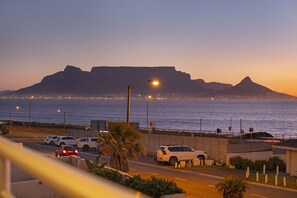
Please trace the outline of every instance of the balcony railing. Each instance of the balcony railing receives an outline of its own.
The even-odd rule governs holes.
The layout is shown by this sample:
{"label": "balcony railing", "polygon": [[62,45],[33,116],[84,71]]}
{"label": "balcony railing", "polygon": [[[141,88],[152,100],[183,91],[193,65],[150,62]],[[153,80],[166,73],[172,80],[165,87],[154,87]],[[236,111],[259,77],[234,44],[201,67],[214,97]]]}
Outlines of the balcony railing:
{"label": "balcony railing", "polygon": [[26,148],[21,147],[15,143],[1,137],[0,138],[0,197],[7,198],[15,197],[10,190],[11,183],[10,162],[21,168],[26,172],[37,179],[38,179],[57,192],[66,197],[80,197],[84,198],[101,197],[138,197],[147,197],[139,192],[138,192],[102,178],[94,176],[78,169],[44,156],[37,152]]}

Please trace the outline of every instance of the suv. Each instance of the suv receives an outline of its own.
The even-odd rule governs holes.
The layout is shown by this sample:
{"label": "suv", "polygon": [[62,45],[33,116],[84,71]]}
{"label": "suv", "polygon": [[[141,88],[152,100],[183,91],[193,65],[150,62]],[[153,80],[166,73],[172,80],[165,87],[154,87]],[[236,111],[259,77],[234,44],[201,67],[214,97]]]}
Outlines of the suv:
{"label": "suv", "polygon": [[189,146],[183,145],[162,145],[164,146],[160,146],[156,153],[156,160],[160,162],[164,162],[168,163],[173,166],[176,162],[183,161],[188,161],[198,158],[201,160],[203,160],[207,158],[207,154],[203,151],[199,150],[195,150]]}
{"label": "suv", "polygon": [[96,149],[97,147],[97,142],[99,138],[100,137],[83,137],[79,139],[78,142],[77,146],[78,148],[82,148],[83,151],[88,151],[90,149]]}
{"label": "suv", "polygon": [[60,136],[56,139],[55,144],[55,145],[59,146],[66,145],[75,145],[75,147],[78,143],[78,140],[75,138],[71,136]]}

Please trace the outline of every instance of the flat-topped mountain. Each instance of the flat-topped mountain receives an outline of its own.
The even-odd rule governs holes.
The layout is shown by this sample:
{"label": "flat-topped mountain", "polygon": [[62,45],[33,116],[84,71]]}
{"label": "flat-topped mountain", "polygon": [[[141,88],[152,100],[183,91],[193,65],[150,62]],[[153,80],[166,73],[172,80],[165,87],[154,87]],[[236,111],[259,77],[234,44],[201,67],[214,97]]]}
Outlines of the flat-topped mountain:
{"label": "flat-topped mountain", "polygon": [[[149,95],[156,94],[171,97],[188,97],[203,98],[207,97],[242,98],[258,97],[265,98],[293,98],[290,96],[275,92],[261,85],[254,83],[248,76],[235,86],[229,84],[214,82],[207,83],[201,79],[191,80],[191,76],[185,72],[177,71],[174,66],[162,67],[130,67],[126,66],[110,67],[104,66],[94,67],[90,71],[83,71],[77,67],[68,65],[64,70],[48,76],[44,77],[42,81],[29,87],[24,88],[8,93],[9,96],[27,96],[36,95],[59,96],[77,96],[86,97],[95,96],[121,95],[126,94],[128,85],[132,84],[132,95]],[[146,80],[156,80],[160,81],[160,85],[156,88],[149,84]]]}
{"label": "flat-topped mountain", "polygon": [[[12,94],[21,95],[43,94],[52,95],[89,96],[96,96],[112,94],[119,94],[127,92],[127,87],[130,83],[133,88],[132,94],[152,94],[156,93],[161,94],[169,94],[198,95],[207,92],[207,90],[196,85],[191,79],[189,74],[175,70],[175,67],[108,67],[104,66],[98,67],[93,67],[91,71],[83,71],[79,68],[72,66],[67,66],[64,70],[48,76],[44,77],[41,82],[29,87],[24,88],[14,92]],[[157,80],[161,81],[160,85],[157,89],[145,82],[148,80]]]}

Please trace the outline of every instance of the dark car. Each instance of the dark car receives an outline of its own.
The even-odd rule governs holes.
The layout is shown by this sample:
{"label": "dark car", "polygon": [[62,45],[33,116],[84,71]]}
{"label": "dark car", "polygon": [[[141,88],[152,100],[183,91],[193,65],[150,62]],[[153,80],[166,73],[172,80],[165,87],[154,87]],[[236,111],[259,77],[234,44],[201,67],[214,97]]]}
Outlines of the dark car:
{"label": "dark car", "polygon": [[56,157],[65,156],[74,155],[78,155],[78,151],[76,147],[75,146],[63,145],[60,149],[56,150],[55,155],[56,153]]}

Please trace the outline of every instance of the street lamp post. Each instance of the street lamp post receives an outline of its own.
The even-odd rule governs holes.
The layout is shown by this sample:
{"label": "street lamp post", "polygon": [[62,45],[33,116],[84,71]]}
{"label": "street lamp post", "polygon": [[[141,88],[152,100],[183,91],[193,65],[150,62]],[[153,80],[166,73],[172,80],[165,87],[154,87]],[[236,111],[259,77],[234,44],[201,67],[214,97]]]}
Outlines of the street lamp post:
{"label": "street lamp post", "polygon": [[149,95],[150,96],[147,96],[146,100],[147,98],[147,107],[146,105],[147,109],[147,131],[149,131],[148,127],[149,129],[149,99],[153,98]]}
{"label": "street lamp post", "polygon": [[29,130],[31,127],[31,100],[34,99],[34,96],[31,96],[29,99],[29,116],[28,114],[29,118]]}
{"label": "street lamp post", "polygon": [[63,124],[65,129],[66,125],[66,112],[59,109],[58,110],[59,114],[61,112],[63,112],[64,121]]}
{"label": "street lamp post", "polygon": [[[12,129],[12,108],[10,108],[9,111],[10,111],[9,114],[9,121],[10,125],[9,126],[9,133],[11,133]],[[16,106],[15,109],[17,110],[21,107],[18,106]]]}
{"label": "street lamp post", "polygon": [[159,82],[158,81],[150,80],[146,80],[148,81],[141,82],[133,85],[131,84],[128,85],[127,101],[127,114],[126,121],[128,126],[130,123],[130,111],[131,95],[132,87],[136,87],[138,85],[142,84],[146,82],[151,83],[155,86],[158,86],[159,84]]}

